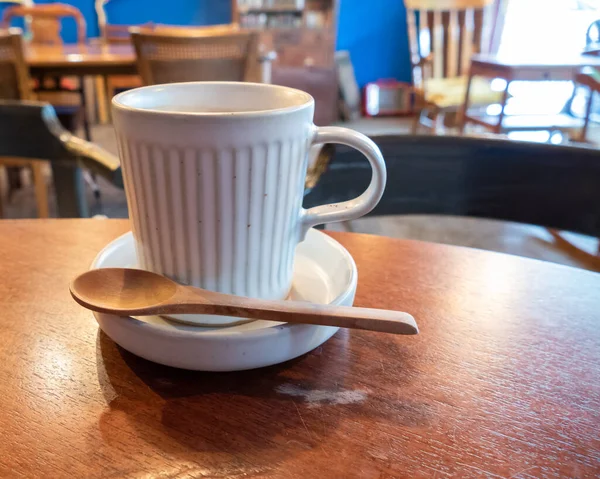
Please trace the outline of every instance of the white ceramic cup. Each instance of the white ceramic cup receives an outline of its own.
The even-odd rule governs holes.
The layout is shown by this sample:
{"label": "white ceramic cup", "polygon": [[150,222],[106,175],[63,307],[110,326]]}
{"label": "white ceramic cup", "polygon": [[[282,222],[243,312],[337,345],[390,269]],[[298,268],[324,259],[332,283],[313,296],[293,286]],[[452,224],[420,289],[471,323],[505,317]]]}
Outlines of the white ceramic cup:
{"label": "white ceramic cup", "polygon": [[[181,283],[231,294],[272,299],[285,299],[291,287],[295,249],[310,227],[320,224],[353,219],[364,215],[374,208],[382,196],[386,180],[385,164],[377,146],[364,135],[348,129],[336,127],[316,127],[313,123],[314,99],[306,92],[275,85],[223,82],[196,82],[143,87],[119,94],[113,100],[113,113],[128,203],[139,263],[142,268],[163,274]],[[372,167],[372,178],[368,189],[359,197],[347,202],[303,209],[302,204],[309,148],[321,143],[340,143],[354,147],[366,156]]]}

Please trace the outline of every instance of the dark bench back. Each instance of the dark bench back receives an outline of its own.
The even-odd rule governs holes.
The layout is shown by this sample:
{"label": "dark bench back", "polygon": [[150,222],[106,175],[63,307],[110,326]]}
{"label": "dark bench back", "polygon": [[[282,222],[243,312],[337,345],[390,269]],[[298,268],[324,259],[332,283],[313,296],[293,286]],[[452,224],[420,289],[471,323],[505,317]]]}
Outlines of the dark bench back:
{"label": "dark bench back", "polygon": [[[594,148],[530,143],[480,137],[428,136],[406,136],[374,136],[386,160],[388,175],[387,187],[381,203],[370,215],[440,214],[490,218],[532,224],[600,237],[600,151]],[[369,163],[357,151],[347,147],[338,146],[326,171],[305,198],[304,204],[306,208],[322,204],[346,200],[358,196],[367,186],[370,179]]]}

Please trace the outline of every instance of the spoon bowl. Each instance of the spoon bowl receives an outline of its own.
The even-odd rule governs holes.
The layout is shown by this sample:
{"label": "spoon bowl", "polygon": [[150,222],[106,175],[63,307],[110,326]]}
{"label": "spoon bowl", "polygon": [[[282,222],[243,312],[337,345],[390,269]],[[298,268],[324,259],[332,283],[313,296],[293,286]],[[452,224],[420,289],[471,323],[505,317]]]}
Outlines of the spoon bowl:
{"label": "spoon bowl", "polygon": [[118,312],[125,312],[134,309],[156,306],[167,301],[174,296],[178,289],[179,285],[168,278],[145,270],[118,268],[107,268],[89,271],[74,279],[70,287],[73,298],[84,307],[98,311],[107,310]]}

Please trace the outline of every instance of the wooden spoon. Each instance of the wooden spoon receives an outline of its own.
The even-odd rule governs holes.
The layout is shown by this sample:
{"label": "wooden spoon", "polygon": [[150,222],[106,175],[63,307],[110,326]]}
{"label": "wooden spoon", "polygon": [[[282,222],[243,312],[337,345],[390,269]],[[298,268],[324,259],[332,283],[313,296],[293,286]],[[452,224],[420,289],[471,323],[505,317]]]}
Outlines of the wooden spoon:
{"label": "wooden spoon", "polygon": [[139,315],[200,314],[230,316],[254,319],[335,326],[409,335],[418,334],[418,328],[414,319],[410,314],[403,312],[341,306],[315,304],[306,302],[262,300],[213,292],[189,286],[183,286],[161,275],[139,269],[104,268],[88,271],[74,279],[70,286],[70,291],[74,299],[84,307],[94,311],[122,316]]}

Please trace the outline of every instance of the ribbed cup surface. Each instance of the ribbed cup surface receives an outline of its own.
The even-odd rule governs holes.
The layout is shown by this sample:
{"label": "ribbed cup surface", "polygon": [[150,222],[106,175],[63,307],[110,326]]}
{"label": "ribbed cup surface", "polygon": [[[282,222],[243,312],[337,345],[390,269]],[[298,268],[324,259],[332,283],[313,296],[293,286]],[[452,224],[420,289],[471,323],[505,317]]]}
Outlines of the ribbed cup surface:
{"label": "ribbed cup surface", "polygon": [[298,224],[307,164],[307,142],[306,128],[300,128],[298,137],[235,147],[229,146],[223,148],[190,146],[186,147],[171,146],[162,139],[155,142],[119,134],[118,139],[128,203],[141,267],[164,274],[179,282],[217,291],[252,297],[281,298],[286,296],[291,285],[294,254],[298,239]]}

